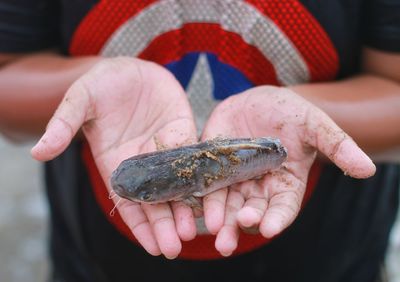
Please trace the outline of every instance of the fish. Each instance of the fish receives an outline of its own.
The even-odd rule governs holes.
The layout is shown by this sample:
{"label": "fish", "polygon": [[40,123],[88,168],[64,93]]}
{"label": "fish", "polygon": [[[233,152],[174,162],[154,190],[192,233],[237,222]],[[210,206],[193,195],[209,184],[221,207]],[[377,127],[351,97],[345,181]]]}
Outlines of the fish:
{"label": "fish", "polygon": [[137,155],[122,161],[118,167],[113,172],[110,180],[113,191],[119,196],[134,202],[154,204],[172,201],[183,201],[191,205],[196,205],[197,199],[215,191],[247,180],[260,178],[269,172],[280,168],[287,158],[287,149],[283,146],[278,138],[268,137],[258,138],[217,138],[196,144],[184,146],[172,149],[168,149]]}

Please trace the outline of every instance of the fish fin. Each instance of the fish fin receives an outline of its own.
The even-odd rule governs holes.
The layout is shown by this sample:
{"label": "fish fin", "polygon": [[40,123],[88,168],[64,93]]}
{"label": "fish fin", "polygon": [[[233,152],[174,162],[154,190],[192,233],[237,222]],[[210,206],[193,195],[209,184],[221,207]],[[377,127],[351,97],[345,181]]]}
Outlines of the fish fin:
{"label": "fish fin", "polygon": [[191,196],[189,197],[184,199],[183,202],[190,207],[194,209],[203,210],[203,207],[202,202],[200,198],[197,198],[193,196]]}

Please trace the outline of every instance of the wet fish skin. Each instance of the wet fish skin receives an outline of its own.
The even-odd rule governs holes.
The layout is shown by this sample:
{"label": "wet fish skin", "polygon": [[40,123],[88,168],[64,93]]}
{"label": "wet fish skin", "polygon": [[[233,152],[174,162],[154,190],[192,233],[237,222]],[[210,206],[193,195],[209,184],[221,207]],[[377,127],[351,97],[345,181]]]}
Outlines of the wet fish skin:
{"label": "wet fish skin", "polygon": [[112,175],[111,182],[113,189],[119,196],[136,202],[157,203],[175,200],[184,200],[194,196],[202,197],[212,192],[230,185],[264,175],[269,171],[279,168],[287,157],[287,152],[278,139],[266,137],[258,138],[225,139],[219,138],[196,144],[177,148],[137,155],[122,162]]}

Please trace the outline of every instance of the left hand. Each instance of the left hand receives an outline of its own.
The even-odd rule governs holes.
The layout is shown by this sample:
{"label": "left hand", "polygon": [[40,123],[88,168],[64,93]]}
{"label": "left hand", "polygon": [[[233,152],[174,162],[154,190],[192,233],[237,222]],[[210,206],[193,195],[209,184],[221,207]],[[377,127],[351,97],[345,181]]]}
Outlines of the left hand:
{"label": "left hand", "polygon": [[305,192],[308,174],[318,149],[324,154],[347,174],[357,178],[365,178],[371,176],[375,173],[375,166],[369,158],[344,131],[339,128],[323,111],[288,89],[275,87],[257,87],[238,95],[232,96],[224,101],[214,110],[205,127],[202,139],[209,139],[217,136],[236,137],[252,137],[273,136],[279,138],[288,151],[288,160],[279,170],[266,174],[261,180],[251,180],[214,192],[204,198],[204,213],[206,225],[210,232],[217,235],[216,248],[223,255],[228,256],[236,249],[239,237],[239,228],[248,229],[258,229],[264,237],[270,238],[278,234],[291,224],[299,212],[302,200]]}

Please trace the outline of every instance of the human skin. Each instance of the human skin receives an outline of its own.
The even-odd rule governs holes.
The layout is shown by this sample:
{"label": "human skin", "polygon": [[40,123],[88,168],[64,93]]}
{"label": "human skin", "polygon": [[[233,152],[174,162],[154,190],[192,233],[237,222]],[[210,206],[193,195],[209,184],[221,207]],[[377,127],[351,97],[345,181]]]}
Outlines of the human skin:
{"label": "human skin", "polygon": [[[229,255],[237,247],[237,228],[257,226],[265,237],[270,237],[280,232],[296,217],[304,190],[301,186],[305,181],[308,170],[315,156],[315,147],[332,158],[334,162],[351,175],[358,177],[366,177],[373,174],[374,166],[358,148],[317,106],[324,110],[367,152],[381,151],[398,145],[400,130],[397,125],[400,121],[398,110],[400,103],[400,87],[395,74],[400,74],[397,69],[400,64],[399,56],[367,49],[364,58],[364,70],[369,73],[343,81],[301,85],[287,89],[267,87],[256,88],[225,101],[218,106],[212,115],[204,131],[203,138],[209,138],[221,134],[237,136],[267,134],[281,126],[282,119],[275,115],[273,122],[264,115],[265,123],[259,126],[259,131],[245,127],[231,129],[230,117],[235,117],[244,97],[250,96],[258,101],[260,106],[269,104],[265,97],[276,97],[273,102],[278,102],[282,95],[265,95],[279,93],[289,97],[285,106],[316,115],[335,133],[333,139],[326,139],[315,124],[309,124],[312,128],[286,139],[297,141],[285,145],[294,148],[295,155],[306,160],[303,165],[290,159],[281,179],[293,179],[291,187],[283,187],[276,176],[260,181],[261,188],[250,181],[229,191],[223,190],[206,197],[204,201],[206,224],[211,233],[217,234],[216,248],[224,255]],[[154,136],[172,147],[194,139],[195,133],[191,112],[182,89],[169,74],[153,64],[141,62],[144,70],[159,73],[163,79],[153,81],[167,81],[167,86],[139,80],[147,92],[124,83],[120,75],[113,78],[108,92],[102,91],[101,77],[110,69],[122,69],[115,61],[98,58],[63,58],[56,54],[48,52],[40,54],[16,56],[0,55],[0,112],[0,128],[5,135],[15,140],[20,140],[42,133],[57,104],[64,99],[49,125],[45,135],[31,153],[40,160],[50,159],[62,152],[81,125],[95,155],[96,162],[106,183],[113,167],[121,160],[134,154],[155,149]],[[119,210],[127,224],[146,250],[153,255],[163,254],[170,259],[179,254],[181,247],[180,240],[189,240],[196,236],[192,212],[180,203],[172,203],[172,211],[167,204],[151,206],[123,202],[119,206]],[[154,111],[135,111],[120,116],[128,126],[117,132],[116,126],[119,116],[106,115],[116,109],[125,113],[127,100],[132,101],[141,101],[141,107],[151,105]],[[149,126],[133,130],[133,121],[142,120],[145,115],[149,119]],[[107,95],[120,95],[120,103],[103,103]],[[143,99],[142,93],[157,93],[157,99]],[[127,76],[138,72],[126,65]],[[387,125],[378,129],[370,127],[370,123]],[[366,109],[374,109],[374,115],[364,115]],[[282,200],[271,206],[274,196]],[[260,107],[257,112],[262,113],[267,109]],[[256,191],[269,191],[261,196]],[[164,104],[159,103],[160,94],[163,98]],[[335,156],[333,148],[340,148]],[[18,83],[21,77],[25,78],[23,83]],[[98,66],[87,73],[99,61]],[[349,151],[353,157],[348,161]],[[92,95],[81,95],[87,91]],[[121,90],[121,83],[127,87]],[[180,111],[172,111],[175,106]],[[302,122],[308,120],[303,116]],[[82,88],[82,80],[86,86]]]}

